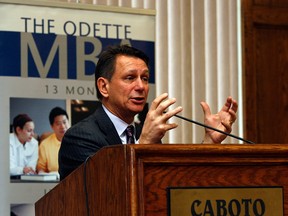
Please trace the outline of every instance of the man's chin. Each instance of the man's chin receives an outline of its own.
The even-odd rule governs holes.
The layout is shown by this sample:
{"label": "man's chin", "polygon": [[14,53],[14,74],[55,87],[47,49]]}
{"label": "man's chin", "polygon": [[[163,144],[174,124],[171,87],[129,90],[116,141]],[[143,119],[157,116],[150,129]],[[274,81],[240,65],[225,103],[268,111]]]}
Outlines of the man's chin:
{"label": "man's chin", "polygon": [[129,110],[132,112],[133,112],[134,116],[135,115],[143,111],[144,107],[145,106],[140,105],[142,106],[135,106]]}

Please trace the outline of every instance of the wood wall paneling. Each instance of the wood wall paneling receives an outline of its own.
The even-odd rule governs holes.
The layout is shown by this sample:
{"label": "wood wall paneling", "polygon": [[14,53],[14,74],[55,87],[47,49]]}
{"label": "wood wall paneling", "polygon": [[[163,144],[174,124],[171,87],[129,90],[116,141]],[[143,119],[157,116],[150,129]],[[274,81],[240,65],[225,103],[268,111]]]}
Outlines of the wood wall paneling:
{"label": "wood wall paneling", "polygon": [[258,143],[288,143],[288,50],[288,1],[280,0],[256,0],[252,2],[251,0],[242,0],[243,15],[244,57],[244,99],[245,103],[244,108],[245,121],[244,126],[245,135],[248,139]]}

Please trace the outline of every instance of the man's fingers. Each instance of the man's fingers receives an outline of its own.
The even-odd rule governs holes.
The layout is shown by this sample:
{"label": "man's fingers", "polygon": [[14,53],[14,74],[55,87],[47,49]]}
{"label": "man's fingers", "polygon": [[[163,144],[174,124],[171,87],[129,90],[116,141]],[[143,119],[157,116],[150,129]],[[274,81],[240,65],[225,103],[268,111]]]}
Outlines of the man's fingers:
{"label": "man's fingers", "polygon": [[238,109],[238,104],[236,100],[234,100],[230,95],[226,100],[226,101],[223,107],[222,108],[223,112],[224,111],[230,112],[228,111],[232,109],[235,113],[236,113]]}
{"label": "man's fingers", "polygon": [[154,99],[151,104],[151,105],[150,109],[152,110],[156,110],[160,103],[168,97],[168,94],[166,93],[164,93]]}
{"label": "man's fingers", "polygon": [[231,117],[230,120],[231,118],[230,123],[234,123],[236,121],[237,117],[236,112],[234,110],[230,109],[229,112],[229,113]]}
{"label": "man's fingers", "polygon": [[232,130],[232,124],[227,122],[223,122],[225,121],[221,122],[224,127],[225,127],[226,131],[224,132],[230,133]]}
{"label": "man's fingers", "polygon": [[231,109],[236,113],[238,109],[238,104],[236,100],[234,100],[232,101],[232,105]]}
{"label": "man's fingers", "polygon": [[166,100],[159,104],[159,105],[156,109],[156,110],[158,114],[162,114],[164,112],[172,105],[176,102],[176,99],[174,98],[170,98]]}
{"label": "man's fingers", "polygon": [[163,113],[163,118],[165,122],[169,120],[170,118],[179,113],[184,109],[180,106],[178,106],[178,107],[172,110],[166,111]]}
{"label": "man's fingers", "polygon": [[209,105],[205,102],[201,102],[200,104],[201,106],[205,117],[211,115],[211,111]]}
{"label": "man's fingers", "polygon": [[169,123],[171,124],[166,124],[164,125],[165,129],[165,131],[167,131],[175,128],[178,127],[178,124],[174,123]]}
{"label": "man's fingers", "polygon": [[155,110],[158,115],[162,115],[165,111],[167,118],[168,119],[172,116],[182,111],[182,107],[178,107],[170,111],[166,111],[171,105],[175,104],[176,100],[176,98],[168,98],[168,94],[167,93],[163,93],[155,99],[154,100],[151,105],[150,110]]}

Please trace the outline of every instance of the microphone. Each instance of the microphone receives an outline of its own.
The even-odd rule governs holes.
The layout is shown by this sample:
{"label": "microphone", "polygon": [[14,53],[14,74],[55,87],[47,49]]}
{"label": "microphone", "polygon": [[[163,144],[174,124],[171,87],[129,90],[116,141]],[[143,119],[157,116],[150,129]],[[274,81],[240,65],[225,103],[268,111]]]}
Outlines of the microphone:
{"label": "microphone", "polygon": [[209,126],[193,120],[191,119],[186,118],[182,116],[180,116],[176,114],[174,116],[181,119],[189,122],[192,123],[196,124],[203,127],[208,128],[210,129],[226,135],[227,136],[229,136],[245,142],[251,144],[256,144],[253,142],[245,139],[229,133],[225,132],[213,127]]}

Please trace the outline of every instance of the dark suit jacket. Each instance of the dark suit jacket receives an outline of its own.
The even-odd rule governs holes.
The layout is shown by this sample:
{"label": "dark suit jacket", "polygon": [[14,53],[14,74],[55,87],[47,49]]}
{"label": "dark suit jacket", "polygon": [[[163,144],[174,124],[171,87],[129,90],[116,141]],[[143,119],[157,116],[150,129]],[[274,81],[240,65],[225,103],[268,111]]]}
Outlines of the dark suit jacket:
{"label": "dark suit jacket", "polygon": [[[76,124],[69,129],[65,134],[63,138],[59,152],[58,161],[59,159],[59,169],[60,179],[63,179],[84,162],[86,158],[96,153],[100,149],[105,146],[115,145],[122,144],[121,140],[112,122],[101,106],[95,111],[92,115]],[[136,125],[136,139],[138,139],[140,135],[142,128],[138,125]]]}

